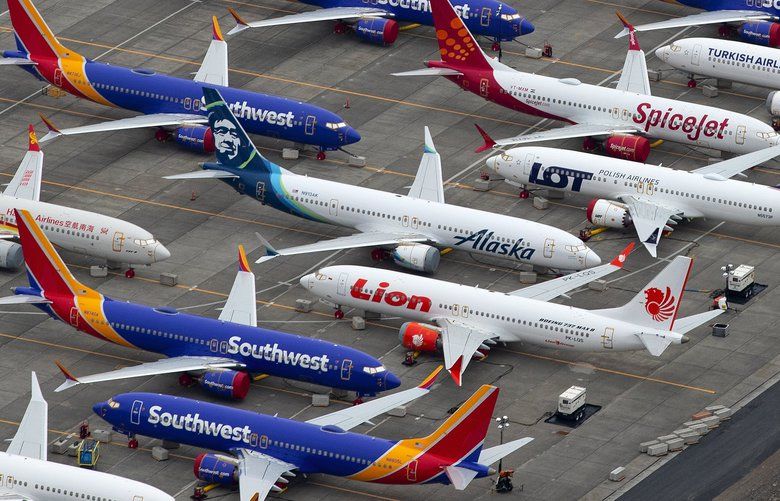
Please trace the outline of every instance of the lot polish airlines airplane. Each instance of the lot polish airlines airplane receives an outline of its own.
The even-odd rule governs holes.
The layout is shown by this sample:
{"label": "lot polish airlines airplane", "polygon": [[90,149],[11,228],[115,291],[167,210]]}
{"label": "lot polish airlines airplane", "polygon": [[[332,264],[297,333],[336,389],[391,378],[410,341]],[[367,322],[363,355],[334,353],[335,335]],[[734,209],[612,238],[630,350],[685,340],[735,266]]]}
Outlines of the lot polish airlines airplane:
{"label": "lot polish airlines airplane", "polygon": [[627,57],[616,89],[584,84],[573,78],[555,78],[517,71],[487,56],[474,41],[472,35],[458,18],[447,0],[431,0],[441,60],[426,62],[429,68],[394,74],[400,76],[443,76],[469,91],[505,107],[528,114],[568,123],[563,127],[494,141],[480,128],[486,144],[476,151],[482,151],[491,147],[570,138],[586,137],[585,148],[592,149],[592,138],[605,138],[604,149],[611,156],[644,162],[649,154],[651,137],[689,145],[716,149],[734,153],[747,153],[780,143],[780,137],[771,126],[749,116],[717,108],[652,96],[648,78],[645,57],[632,30]]}
{"label": "lot polish airlines airplane", "polygon": [[286,170],[263,157],[254,146],[217,91],[204,87],[203,93],[215,137],[219,138],[216,155],[218,163],[203,163],[203,171],[169,176],[165,179],[221,179],[238,191],[276,209],[307,219],[357,229],[357,234],[285,249],[275,249],[263,239],[268,255],[260,259],[258,263],[280,256],[361,247],[375,247],[372,256],[377,260],[382,259],[390,248],[394,263],[407,268],[432,274],[437,268],[440,256],[437,246],[454,248],[560,270],[578,270],[600,264],[600,258],[578,238],[560,229],[527,220],[446,204],[444,198],[440,156],[435,150],[429,131],[425,128],[425,148],[418,172],[407,196],[298,175]]}
{"label": "lot polish airlines airplane", "polygon": [[780,226],[780,193],[779,188],[729,179],[756,165],[780,155],[780,146],[775,146],[696,169],[690,172],[657,166],[651,166],[619,159],[604,158],[596,164],[588,154],[569,150],[540,147],[516,147],[486,160],[487,166],[513,184],[533,185],[599,197],[592,200],[588,206],[587,217],[592,224],[614,228],[624,228],[633,224],[640,239],[653,257],[657,255],[656,247],[664,230],[669,231],[683,218],[689,219],[705,217],[737,223],[761,226]]}
{"label": "lot polish airlines airplane", "polygon": [[[360,140],[359,134],[335,114],[316,106],[285,98],[228,87],[227,45],[224,41],[215,17],[213,21],[213,39],[200,68],[192,81],[158,74],[150,70],[117,66],[92,61],[60,44],[30,0],[7,0],[17,45],[17,51],[4,51],[0,64],[17,65],[39,78],[77,97],[84,98],[99,104],[136,111],[143,115],[98,124],[59,130],[47,121],[51,132],[42,141],[61,135],[151,127],[174,128],[177,143],[198,151],[213,151],[214,141],[202,109],[201,87],[203,83],[218,86],[248,132],[320,147],[318,158],[324,158],[324,151],[337,149]],[[161,129],[156,136],[161,140],[168,139],[168,133]]]}
{"label": "lot polish airlines airplane", "polygon": [[[7,240],[17,238],[18,232],[14,212],[15,208],[29,210],[49,240],[57,246],[69,251],[105,259],[110,263],[127,263],[131,265],[147,265],[170,258],[170,252],[147,231],[131,223],[96,213],[53,204],[40,201],[40,195],[44,154],[40,148],[31,124],[28,133],[28,150],[11,181],[0,196],[0,268],[19,268],[23,262],[21,245]],[[129,277],[135,276],[132,267],[125,274]]]}
{"label": "lot polish airlines airplane", "polygon": [[177,442],[234,455],[200,454],[195,461],[195,475],[206,482],[231,485],[238,480],[241,501],[265,500],[270,491],[281,491],[277,484],[288,484],[287,476],[295,476],[293,470],[303,474],[322,473],[365,482],[400,485],[431,483],[451,484],[458,490],[464,490],[474,478],[482,478],[495,474],[491,465],[533,440],[527,437],[489,448],[483,448],[499,392],[495,386],[483,385],[429,436],[393,441],[348,431],[392,409],[427,394],[441,367],[417,387],[303,422],[172,396],[147,393],[124,393],[94,405],[94,412],[121,432]]}
{"label": "lot polish airlines airplane", "polygon": [[[367,0],[302,0],[306,3],[320,7],[322,9],[253,22],[245,22],[233,8],[228,9],[238,24],[228,34],[232,35],[250,28],[264,27],[320,21],[337,21],[334,32],[343,33],[351,28],[360,39],[376,44],[389,45],[395,42],[399,32],[398,22],[407,22],[432,26],[433,22],[429,0],[375,0],[367,7]],[[498,52],[501,41],[509,41],[534,31],[534,25],[508,4],[495,0],[474,0],[470,1],[456,0],[453,5],[456,12],[474,34],[494,39],[493,50]]]}
{"label": "lot polish airlines airplane", "polygon": [[386,270],[357,266],[329,266],[301,278],[301,285],[317,296],[335,304],[412,319],[400,328],[399,337],[403,346],[411,350],[425,352],[443,352],[446,367],[458,385],[462,383],[462,375],[473,356],[482,355],[498,342],[520,342],[557,349],[579,351],[620,351],[646,349],[654,356],[660,356],[669,345],[688,342],[685,333],[721,314],[724,310],[715,310],[676,320],[692,261],[689,257],[678,256],[628,303],[622,307],[596,310],[586,310],[547,301],[621,268],[633,243],[609,264],[505,293]]}
{"label": "lot polish airlines airplane", "polygon": [[81,499],[123,501],[174,501],[173,497],[152,486],[118,476],[92,470],[47,461],[48,431],[48,404],[43,398],[35,372],[32,371],[31,398],[18,430],[6,452],[0,452],[0,471],[3,477],[3,482],[0,486],[0,499],[11,501],[50,501],[58,499]]}
{"label": "lot polish airlines airplane", "polygon": [[352,348],[323,341],[257,327],[254,275],[249,268],[243,248],[239,248],[239,270],[224,308],[217,319],[184,314],[171,307],[153,307],[113,300],[82,284],[71,274],[29,212],[22,210],[16,213],[30,287],[15,287],[13,296],[0,298],[0,304],[33,304],[52,317],[94,337],[120,345],[159,353],[169,358],[98,374],[77,378],[58,363],[67,380],[55,391],[61,391],[76,385],[160,374],[181,373],[180,383],[188,385],[195,381],[189,373],[196,373],[197,380],[205,389],[221,396],[243,399],[249,390],[250,374],[263,373],[357,392],[359,398],[400,386],[400,380],[373,357]]}

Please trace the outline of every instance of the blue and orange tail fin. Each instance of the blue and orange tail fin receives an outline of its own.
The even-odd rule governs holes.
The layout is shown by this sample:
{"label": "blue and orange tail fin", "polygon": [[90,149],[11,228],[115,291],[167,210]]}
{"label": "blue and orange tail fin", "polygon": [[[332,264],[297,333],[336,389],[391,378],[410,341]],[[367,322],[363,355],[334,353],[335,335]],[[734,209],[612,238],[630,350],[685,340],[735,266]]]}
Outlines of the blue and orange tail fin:
{"label": "blue and orange tail fin", "polygon": [[8,0],[9,12],[18,48],[33,57],[50,58],[54,59],[79,55],[63,46],[54,35],[34,5],[31,0]]}
{"label": "blue and orange tail fin", "polygon": [[455,67],[461,67],[466,66],[474,68],[487,70],[492,68],[488,58],[478,45],[475,39],[456,12],[448,0],[430,0],[437,41],[439,45],[441,60]]}

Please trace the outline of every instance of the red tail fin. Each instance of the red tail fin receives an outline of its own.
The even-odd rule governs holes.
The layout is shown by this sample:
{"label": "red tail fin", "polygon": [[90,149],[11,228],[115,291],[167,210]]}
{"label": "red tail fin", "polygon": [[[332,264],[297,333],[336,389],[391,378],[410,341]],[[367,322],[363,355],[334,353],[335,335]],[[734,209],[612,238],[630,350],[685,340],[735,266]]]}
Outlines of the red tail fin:
{"label": "red tail fin", "polygon": [[457,14],[448,0],[431,0],[431,6],[437,39],[440,49],[441,60],[456,66],[468,66],[483,69],[490,69],[491,67],[487,58],[468,29]]}
{"label": "red tail fin", "polygon": [[73,52],[61,45],[36,8],[30,0],[8,0],[9,11],[12,25],[17,38],[31,56],[56,58],[63,57]]}

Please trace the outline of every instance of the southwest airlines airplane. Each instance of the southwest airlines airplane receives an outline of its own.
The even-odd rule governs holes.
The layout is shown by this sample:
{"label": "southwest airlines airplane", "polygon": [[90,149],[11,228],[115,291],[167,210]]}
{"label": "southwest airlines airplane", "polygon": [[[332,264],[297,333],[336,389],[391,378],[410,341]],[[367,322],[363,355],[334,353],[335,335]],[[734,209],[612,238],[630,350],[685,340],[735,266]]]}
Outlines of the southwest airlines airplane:
{"label": "southwest airlines airplane", "polygon": [[432,273],[438,268],[440,254],[436,246],[453,248],[561,270],[578,270],[600,264],[600,258],[578,238],[560,229],[527,220],[445,204],[440,157],[435,149],[429,131],[425,128],[425,148],[418,172],[407,196],[333,182],[295,174],[267,160],[257,150],[216,89],[203,88],[210,124],[218,140],[216,156],[218,163],[202,163],[203,171],[170,176],[166,179],[222,179],[239,192],[282,211],[307,219],[356,229],[357,234],[290,248],[277,250],[263,240],[268,253],[258,263],[278,256],[361,247],[375,247],[372,256],[379,261],[389,254],[395,263],[406,268]]}
{"label": "southwest airlines airplane", "polygon": [[61,499],[78,499],[124,501],[174,501],[173,497],[158,489],[146,484],[117,476],[84,468],[80,468],[47,461],[48,431],[48,404],[43,398],[35,372],[32,372],[31,398],[18,430],[6,452],[0,452],[0,470],[4,480],[0,488],[0,499],[11,501],[49,501]]}
{"label": "southwest airlines airplane", "polygon": [[[4,51],[0,64],[18,65],[35,76],[75,96],[101,104],[135,111],[142,115],[98,124],[59,130],[47,121],[51,132],[42,141],[61,135],[151,127],[174,128],[177,143],[199,151],[213,151],[214,142],[202,106],[202,83],[219,87],[249,133],[269,136],[299,143],[315,145],[321,148],[317,158],[324,158],[324,151],[337,149],[360,140],[359,134],[335,114],[313,105],[275,96],[235,89],[228,87],[227,45],[224,41],[215,17],[213,21],[213,39],[200,68],[193,80],[170,77],[150,70],[117,66],[92,61],[61,45],[30,0],[7,0],[17,45],[17,51]],[[164,130],[157,138],[165,141],[168,136]]]}
{"label": "southwest airlines airplane", "polygon": [[724,310],[714,310],[676,320],[692,262],[691,258],[678,256],[623,307],[594,310],[582,309],[547,301],[621,268],[633,243],[609,264],[505,293],[381,269],[356,266],[329,266],[301,278],[301,285],[315,295],[339,306],[347,306],[412,319],[401,327],[399,337],[403,346],[411,350],[425,352],[443,352],[446,367],[457,384],[461,384],[463,373],[473,356],[483,356],[496,342],[520,342],[557,349],[590,352],[597,351],[606,352],[647,349],[653,356],[660,356],[670,344],[681,344],[689,340],[684,334],[720,314]]}
{"label": "southwest airlines airplane", "polygon": [[587,219],[595,225],[616,228],[623,228],[633,224],[641,241],[654,258],[657,254],[656,248],[664,230],[669,231],[682,219],[709,218],[743,224],[762,226],[780,226],[780,192],[774,187],[729,179],[756,165],[780,155],[780,146],[775,146],[689,171],[685,171],[604,157],[595,164],[587,153],[543,147],[516,147],[486,160],[487,166],[513,184],[533,185],[598,197],[591,201],[587,210]]}
{"label": "southwest airlines airplane", "polygon": [[[429,0],[374,0],[369,7],[367,0],[301,0],[305,3],[321,7],[321,9],[253,22],[245,22],[234,9],[228,8],[237,24],[228,34],[232,35],[250,28],[275,26],[320,21],[337,21],[334,32],[343,33],[350,29],[362,40],[382,45],[389,45],[395,42],[399,33],[398,21],[432,26],[433,22]],[[508,4],[495,0],[476,0],[470,1],[456,0],[453,4],[455,11],[474,34],[494,39],[493,50],[498,52],[501,41],[509,41],[534,31],[534,25]]]}
{"label": "southwest airlines airplane", "polygon": [[532,115],[568,123],[563,127],[494,141],[480,129],[486,144],[478,152],[496,146],[571,138],[586,137],[586,147],[593,148],[593,138],[604,138],[605,151],[612,156],[644,162],[649,154],[651,137],[689,145],[711,148],[736,153],[745,153],[780,144],[780,137],[770,125],[749,116],[717,108],[652,96],[648,79],[645,56],[630,25],[625,19],[620,18],[631,30],[628,54],[616,89],[586,84],[574,78],[555,78],[517,71],[487,56],[473,40],[473,36],[457,16],[447,0],[431,0],[441,60],[427,62],[427,69],[395,74],[401,76],[443,76],[469,91],[508,108]]}
{"label": "southwest airlines airplane", "polygon": [[295,476],[295,471],[304,474],[321,473],[367,482],[400,485],[431,483],[451,484],[458,490],[465,489],[474,478],[482,478],[495,474],[491,465],[534,439],[524,438],[489,448],[483,448],[499,392],[498,387],[483,385],[429,436],[394,441],[348,431],[392,409],[427,394],[440,368],[417,387],[303,422],[168,395],[145,393],[124,393],[94,405],[93,411],[116,429],[129,435],[137,434],[230,454],[200,454],[195,461],[195,475],[206,482],[231,485],[238,480],[241,501],[263,501],[271,490],[278,492],[288,481],[284,476]]}
{"label": "southwest airlines airplane", "polygon": [[170,252],[147,231],[131,223],[96,213],[53,204],[40,201],[43,161],[44,155],[40,148],[31,124],[28,133],[28,150],[11,181],[0,195],[0,268],[19,268],[22,262],[22,248],[17,244],[7,240],[17,238],[18,232],[14,212],[15,208],[29,210],[47,237],[54,245],[72,252],[105,259],[110,263],[127,263],[131,265],[125,274],[129,278],[135,275],[132,265],[147,265],[170,258]]}
{"label": "southwest airlines airplane", "polygon": [[358,399],[400,386],[400,380],[386,369],[377,359],[355,349],[323,341],[256,327],[255,277],[249,269],[243,249],[239,248],[239,271],[224,308],[217,319],[184,314],[171,307],[151,307],[111,299],[77,281],[69,271],[29,212],[20,209],[16,214],[30,285],[13,289],[16,295],[0,299],[0,304],[33,304],[51,316],[97,338],[120,345],[160,353],[168,358],[78,378],[58,363],[67,380],[56,391],[82,384],[161,374],[182,373],[181,384],[192,384],[196,379],[205,389],[221,396],[242,399],[248,392],[251,373],[262,373],[358,392]]}

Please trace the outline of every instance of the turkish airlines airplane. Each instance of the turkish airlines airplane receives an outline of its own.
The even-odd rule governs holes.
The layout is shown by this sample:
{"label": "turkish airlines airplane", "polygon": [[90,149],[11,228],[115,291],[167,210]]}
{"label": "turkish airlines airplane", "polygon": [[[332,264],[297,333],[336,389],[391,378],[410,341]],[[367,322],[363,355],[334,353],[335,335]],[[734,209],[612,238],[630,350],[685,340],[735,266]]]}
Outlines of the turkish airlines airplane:
{"label": "turkish airlines airplane", "polygon": [[22,263],[22,250],[19,244],[7,240],[18,238],[18,230],[13,209],[24,209],[30,211],[43,231],[53,244],[68,251],[105,259],[111,263],[126,263],[131,266],[125,274],[129,278],[135,275],[132,265],[147,265],[167,259],[171,253],[151,233],[129,222],[100,214],[40,201],[40,196],[44,153],[40,149],[33,127],[30,124],[28,150],[12,180],[0,195],[0,268],[19,268]]}
{"label": "turkish airlines airplane", "polygon": [[656,249],[663,231],[670,231],[679,220],[705,217],[742,224],[762,226],[780,226],[780,193],[779,188],[729,179],[748,169],[780,154],[780,146],[775,146],[699,168],[689,172],[658,166],[651,166],[620,159],[605,158],[594,164],[590,154],[568,150],[530,146],[514,148],[486,160],[486,165],[512,184],[533,185],[598,197],[591,201],[587,210],[587,219],[595,225],[616,228],[624,228],[633,225],[641,241],[654,258],[658,254]]}
{"label": "turkish airlines airplane", "polygon": [[563,350],[607,352],[646,349],[654,356],[660,356],[669,345],[688,342],[684,334],[718,316],[724,310],[714,310],[676,320],[692,262],[691,258],[678,256],[628,303],[622,307],[594,310],[586,310],[548,301],[621,268],[634,244],[630,245],[610,263],[598,267],[505,293],[381,269],[356,266],[329,266],[301,278],[300,284],[315,295],[341,307],[346,306],[411,319],[401,327],[399,334],[402,345],[411,350],[427,352],[443,351],[446,368],[459,386],[469,361],[479,352],[483,354],[498,342],[520,342]]}
{"label": "turkish airlines airplane", "polygon": [[603,139],[606,152],[612,156],[643,162],[648,158],[651,138],[736,153],[745,153],[780,144],[780,137],[771,126],[747,115],[713,107],[653,96],[650,89],[645,58],[631,25],[621,16],[622,22],[630,29],[629,48],[620,79],[615,89],[582,83],[574,78],[555,78],[517,71],[486,55],[475,42],[473,36],[457,16],[447,0],[431,0],[441,60],[426,62],[429,68],[396,74],[400,76],[444,76],[464,89],[503,106],[523,113],[568,123],[564,127],[497,140],[493,140],[480,128],[486,144],[476,151],[482,151],[492,147],[571,138],[586,137],[586,148],[593,149],[593,138]]}
{"label": "turkish airlines airplane", "polygon": [[6,452],[0,452],[0,471],[4,480],[0,488],[0,499],[14,501],[49,501],[63,499],[111,500],[118,501],[174,501],[173,497],[158,489],[149,485],[114,475],[87,469],[47,461],[48,427],[48,404],[43,398],[35,372],[32,372],[32,396],[18,430]]}

